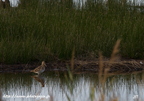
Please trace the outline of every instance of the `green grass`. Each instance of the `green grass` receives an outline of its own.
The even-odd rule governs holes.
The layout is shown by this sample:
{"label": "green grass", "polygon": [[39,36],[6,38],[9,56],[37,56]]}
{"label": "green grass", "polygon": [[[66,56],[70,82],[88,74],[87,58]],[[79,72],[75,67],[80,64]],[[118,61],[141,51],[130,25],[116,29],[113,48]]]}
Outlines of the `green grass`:
{"label": "green grass", "polygon": [[144,13],[140,12],[136,9],[129,9],[128,5],[123,5],[123,7],[120,3],[114,2],[109,2],[106,7],[101,3],[96,3],[88,2],[84,8],[79,9],[75,9],[71,1],[65,2],[41,2],[38,0],[30,0],[27,2],[22,0],[18,8],[14,8],[0,9],[0,63],[26,63],[30,61],[43,61],[41,60],[51,61],[55,60],[55,57],[62,59],[70,59],[74,47],[75,49],[75,53],[76,57],[89,53],[94,52],[98,56],[98,51],[103,51],[103,55],[109,57],[115,43],[119,38],[122,39],[121,48],[120,52],[123,57],[128,58],[135,58],[144,59],[144,40],[143,42],[144,34],[143,26],[144,24]]}

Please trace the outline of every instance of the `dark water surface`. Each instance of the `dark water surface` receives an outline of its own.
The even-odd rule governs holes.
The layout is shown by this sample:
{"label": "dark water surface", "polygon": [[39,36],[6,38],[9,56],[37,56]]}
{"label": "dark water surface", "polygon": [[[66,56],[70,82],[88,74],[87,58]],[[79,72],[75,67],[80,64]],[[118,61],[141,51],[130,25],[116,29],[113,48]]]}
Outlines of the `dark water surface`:
{"label": "dark water surface", "polygon": [[101,94],[104,93],[105,99],[105,101],[111,101],[112,98],[116,98],[120,101],[135,101],[134,98],[138,98],[139,100],[137,101],[144,101],[144,81],[143,83],[144,78],[143,73],[136,74],[120,75],[110,76],[107,80],[104,86],[104,89],[102,89],[101,85],[99,85],[98,79],[98,75],[96,74],[78,74],[70,75],[70,77],[67,73],[63,72],[45,72],[39,77],[33,75],[35,74],[25,73],[19,73],[15,74],[11,73],[5,73],[7,74],[1,73],[0,76],[0,86],[3,98],[3,100],[8,101],[50,101],[51,97],[55,101],[68,101],[69,98],[70,100],[71,101],[91,101],[90,93],[95,99],[95,101],[99,101],[101,98]]}

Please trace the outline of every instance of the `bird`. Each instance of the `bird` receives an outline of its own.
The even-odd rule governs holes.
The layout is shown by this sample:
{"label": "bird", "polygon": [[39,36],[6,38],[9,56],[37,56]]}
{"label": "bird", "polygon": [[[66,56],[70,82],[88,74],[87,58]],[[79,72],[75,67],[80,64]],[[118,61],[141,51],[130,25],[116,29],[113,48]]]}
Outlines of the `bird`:
{"label": "bird", "polygon": [[45,67],[47,66],[45,62],[46,61],[42,61],[41,65],[36,68],[35,69],[30,71],[31,72],[37,73],[38,75],[45,71]]}

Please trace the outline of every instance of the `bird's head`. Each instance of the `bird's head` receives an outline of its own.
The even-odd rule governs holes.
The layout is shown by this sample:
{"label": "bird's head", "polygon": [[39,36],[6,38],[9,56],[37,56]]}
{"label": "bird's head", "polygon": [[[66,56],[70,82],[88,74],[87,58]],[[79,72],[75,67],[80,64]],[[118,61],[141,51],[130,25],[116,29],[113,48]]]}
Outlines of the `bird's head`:
{"label": "bird's head", "polygon": [[42,61],[42,65],[46,67],[47,66],[45,62],[46,61]]}

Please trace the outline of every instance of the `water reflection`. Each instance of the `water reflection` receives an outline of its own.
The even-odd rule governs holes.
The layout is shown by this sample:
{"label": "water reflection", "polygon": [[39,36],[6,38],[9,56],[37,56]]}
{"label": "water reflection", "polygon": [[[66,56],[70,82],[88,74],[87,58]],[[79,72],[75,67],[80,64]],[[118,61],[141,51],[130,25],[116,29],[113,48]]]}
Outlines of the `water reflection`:
{"label": "water reflection", "polygon": [[8,0],[10,1],[10,5],[13,7],[18,7],[18,6],[20,2],[19,0]]}
{"label": "water reflection", "polygon": [[[133,99],[137,97],[140,101],[144,100],[144,89],[143,74],[144,73],[132,75],[134,74],[112,76],[108,78],[104,87],[104,89],[103,90],[100,84],[99,86],[98,77],[96,74],[77,74],[73,75],[73,81],[66,77],[69,75],[67,73],[51,72],[46,72],[41,76],[31,76],[31,74],[0,74],[0,78],[1,80],[0,84],[3,95],[3,99],[7,101],[19,101],[23,100],[30,101],[34,101],[43,100],[41,101],[49,100],[53,98],[54,100],[55,101],[67,101],[68,99],[67,100],[68,96],[72,101],[89,101],[90,99],[90,94],[93,89],[94,91],[94,97],[96,101],[99,101],[101,97],[102,92],[105,96],[106,101],[110,100],[112,98],[116,98],[120,99],[117,101],[133,101]],[[8,96],[10,97],[5,97]]]}
{"label": "water reflection", "polygon": [[[88,0],[72,0],[74,4],[77,8],[80,7],[80,8],[84,6],[87,1],[90,1]],[[139,5],[144,5],[144,1],[142,0],[126,0],[127,2],[128,3],[134,4],[138,6]],[[10,1],[10,5],[13,7],[18,7],[19,3],[20,5],[20,0],[8,0]],[[100,1],[104,3],[105,3],[109,0],[100,0]],[[99,1],[99,0],[93,0],[94,2]],[[1,0],[4,1],[6,0]],[[120,0],[115,0],[118,1]],[[58,0],[58,1],[59,1],[60,0]],[[125,1],[125,0],[124,0],[124,1]]]}
{"label": "water reflection", "polygon": [[42,76],[38,75],[30,76],[36,80],[36,81],[40,82],[41,86],[44,87],[44,78]]}
{"label": "water reflection", "polygon": [[[18,6],[20,2],[20,0],[9,0],[11,8],[12,7],[18,7]],[[7,0],[2,0],[4,2]]]}
{"label": "water reflection", "polygon": [[4,101],[2,99],[3,94],[2,96],[1,88],[0,91],[0,101]]}

